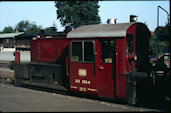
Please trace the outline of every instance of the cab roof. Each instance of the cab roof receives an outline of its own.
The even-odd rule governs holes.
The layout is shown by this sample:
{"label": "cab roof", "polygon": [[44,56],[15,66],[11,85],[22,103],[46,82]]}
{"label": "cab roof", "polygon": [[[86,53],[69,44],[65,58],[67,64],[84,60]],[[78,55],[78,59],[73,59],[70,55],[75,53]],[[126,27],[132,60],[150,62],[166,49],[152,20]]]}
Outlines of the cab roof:
{"label": "cab roof", "polygon": [[126,35],[127,29],[134,24],[136,24],[136,22],[132,22],[130,23],[126,23],[110,24],[105,24],[91,25],[87,25],[79,27],[71,31],[67,34],[67,38],[89,38],[104,37],[125,37]]}

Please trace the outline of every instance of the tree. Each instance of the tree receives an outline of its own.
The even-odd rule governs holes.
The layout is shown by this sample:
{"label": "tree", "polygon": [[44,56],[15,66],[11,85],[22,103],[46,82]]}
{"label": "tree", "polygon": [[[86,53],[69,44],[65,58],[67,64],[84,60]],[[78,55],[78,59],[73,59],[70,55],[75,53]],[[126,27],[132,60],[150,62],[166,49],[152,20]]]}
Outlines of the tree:
{"label": "tree", "polygon": [[55,5],[57,9],[57,18],[61,23],[61,25],[66,27],[67,26],[76,26],[74,27],[78,26],[83,25],[95,24],[99,24],[100,22],[100,18],[98,14],[98,9],[100,6],[98,5],[98,1],[55,1]]}
{"label": "tree", "polygon": [[162,27],[157,27],[154,32],[154,33],[151,38],[150,41],[150,48],[152,49],[155,54],[156,54],[157,49],[156,51],[157,44],[156,46],[157,42],[157,33],[158,35],[158,39],[159,37],[158,42],[159,49],[158,52],[160,53],[165,52],[165,50],[169,48],[166,48],[169,46],[170,40],[170,34],[168,33],[170,33],[169,29],[170,31],[170,26],[168,23],[166,26]]}
{"label": "tree", "polygon": [[47,27],[43,30],[46,32],[54,32],[55,31],[56,32],[57,31],[57,27],[55,23],[54,21],[51,27]]}
{"label": "tree", "polygon": [[25,32],[30,26],[30,22],[27,20],[23,20],[21,21],[16,25],[16,29],[20,32]]}
{"label": "tree", "polygon": [[16,25],[16,29],[20,32],[31,33],[38,33],[40,29],[41,31],[42,27],[41,26],[37,26],[34,22],[31,22],[27,20],[23,20],[21,21]]}
{"label": "tree", "polygon": [[37,33],[43,28],[41,26],[37,26],[36,24],[30,24],[30,26],[26,29],[25,33]]}
{"label": "tree", "polygon": [[46,32],[51,32],[51,27],[47,27],[43,30]]}
{"label": "tree", "polygon": [[16,31],[12,28],[14,27],[9,26],[7,27],[5,27],[2,32],[3,33],[14,33]]}

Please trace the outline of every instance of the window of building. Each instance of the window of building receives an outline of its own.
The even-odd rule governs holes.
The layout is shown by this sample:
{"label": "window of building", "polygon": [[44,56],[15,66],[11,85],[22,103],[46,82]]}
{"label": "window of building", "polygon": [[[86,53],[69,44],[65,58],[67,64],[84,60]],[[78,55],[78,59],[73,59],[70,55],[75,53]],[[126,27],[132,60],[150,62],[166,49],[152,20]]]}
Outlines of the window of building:
{"label": "window of building", "polygon": [[3,44],[3,40],[1,38],[0,40],[0,44]]}
{"label": "window of building", "polygon": [[6,39],[6,43],[9,43],[9,39]]}

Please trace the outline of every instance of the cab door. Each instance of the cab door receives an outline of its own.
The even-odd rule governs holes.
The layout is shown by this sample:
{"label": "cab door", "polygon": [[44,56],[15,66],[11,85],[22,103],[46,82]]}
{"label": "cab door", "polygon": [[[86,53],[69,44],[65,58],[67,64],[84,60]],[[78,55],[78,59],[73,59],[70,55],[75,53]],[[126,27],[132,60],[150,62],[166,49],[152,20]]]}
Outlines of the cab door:
{"label": "cab door", "polygon": [[115,41],[114,39],[110,39],[106,40],[107,39],[103,40],[100,40],[101,50],[101,59],[99,67],[99,75],[100,83],[99,92],[99,96],[103,97],[114,98],[115,96],[115,87],[116,81],[115,83],[116,79],[116,58],[115,45]]}
{"label": "cab door", "polygon": [[71,91],[80,92],[88,93],[93,94],[97,94],[97,76],[95,73],[95,41],[93,40],[78,40],[74,41],[75,40],[71,41],[70,56],[69,70],[70,82],[70,89]]}

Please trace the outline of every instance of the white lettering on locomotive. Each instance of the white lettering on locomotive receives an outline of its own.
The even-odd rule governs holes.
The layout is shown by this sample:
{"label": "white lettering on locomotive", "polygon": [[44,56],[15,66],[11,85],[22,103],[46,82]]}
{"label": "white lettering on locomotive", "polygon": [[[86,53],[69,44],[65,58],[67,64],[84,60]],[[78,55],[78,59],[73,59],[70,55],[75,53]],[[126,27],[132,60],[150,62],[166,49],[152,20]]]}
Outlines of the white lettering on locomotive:
{"label": "white lettering on locomotive", "polygon": [[82,84],[90,84],[92,83],[88,80],[82,80]]}
{"label": "white lettering on locomotive", "polygon": [[80,79],[75,79],[75,83],[80,83]]}
{"label": "white lettering on locomotive", "polygon": [[85,87],[79,87],[79,91],[87,91]]}
{"label": "white lettering on locomotive", "polygon": [[87,90],[92,91],[97,91],[97,89],[87,88]]}
{"label": "white lettering on locomotive", "polygon": [[78,87],[76,86],[69,86],[74,89],[78,89]]}

